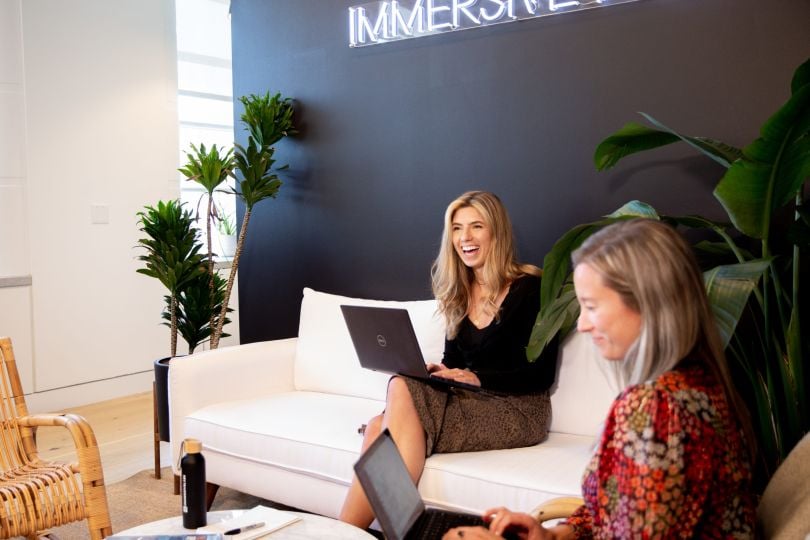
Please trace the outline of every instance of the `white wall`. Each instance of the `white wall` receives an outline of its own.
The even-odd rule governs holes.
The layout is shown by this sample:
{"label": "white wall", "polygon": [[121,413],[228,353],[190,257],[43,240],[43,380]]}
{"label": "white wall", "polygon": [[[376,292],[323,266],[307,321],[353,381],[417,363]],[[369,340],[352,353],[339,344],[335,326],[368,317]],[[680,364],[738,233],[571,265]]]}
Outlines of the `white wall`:
{"label": "white wall", "polygon": [[[0,287],[0,335],[12,334],[31,410],[54,410],[151,389],[153,359],[169,355],[168,330],[159,324],[164,291],[156,280],[138,274],[136,214],[144,205],[179,196],[174,3],[166,0],[0,0],[0,277],[8,286],[30,277],[31,286]],[[108,224],[91,224],[91,206],[100,206],[108,215]]]}
{"label": "white wall", "polygon": [[27,186],[25,164],[25,103],[20,0],[0,0],[0,335],[13,337],[19,372],[26,392],[33,389],[31,294],[30,258],[28,246]]}

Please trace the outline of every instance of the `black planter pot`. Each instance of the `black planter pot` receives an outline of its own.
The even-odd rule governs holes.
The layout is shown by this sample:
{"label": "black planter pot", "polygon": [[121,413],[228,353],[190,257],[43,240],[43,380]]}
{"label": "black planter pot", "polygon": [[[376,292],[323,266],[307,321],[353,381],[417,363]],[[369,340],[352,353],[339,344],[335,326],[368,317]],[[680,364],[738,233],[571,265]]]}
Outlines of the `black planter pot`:
{"label": "black planter pot", "polygon": [[154,361],[156,403],[160,441],[170,442],[169,410],[168,391],[168,382],[169,364],[172,357],[167,357]]}

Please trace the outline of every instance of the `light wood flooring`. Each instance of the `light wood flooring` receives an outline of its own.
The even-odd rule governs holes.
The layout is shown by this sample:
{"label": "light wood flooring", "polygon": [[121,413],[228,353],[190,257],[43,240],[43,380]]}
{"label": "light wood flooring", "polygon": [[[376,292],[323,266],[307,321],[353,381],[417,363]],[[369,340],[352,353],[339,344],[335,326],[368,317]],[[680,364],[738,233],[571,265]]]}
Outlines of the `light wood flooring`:
{"label": "light wood flooring", "polygon": [[[154,470],[152,393],[148,392],[61,411],[81,414],[90,424],[93,429],[99,445],[106,485],[117,482],[145,469]],[[43,459],[51,459],[61,461],[74,461],[76,457],[71,437],[66,429],[57,427],[39,428],[37,435],[38,448]],[[161,466],[165,467],[171,464],[169,443],[161,443]]]}

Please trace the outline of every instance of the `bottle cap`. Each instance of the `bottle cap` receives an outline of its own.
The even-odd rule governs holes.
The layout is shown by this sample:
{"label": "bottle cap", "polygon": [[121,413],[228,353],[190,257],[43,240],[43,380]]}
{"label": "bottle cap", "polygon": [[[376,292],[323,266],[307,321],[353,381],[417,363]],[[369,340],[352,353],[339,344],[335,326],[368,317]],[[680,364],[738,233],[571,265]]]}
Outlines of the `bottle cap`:
{"label": "bottle cap", "polygon": [[186,453],[200,453],[202,450],[202,444],[199,440],[191,438],[185,439],[183,444],[185,449]]}

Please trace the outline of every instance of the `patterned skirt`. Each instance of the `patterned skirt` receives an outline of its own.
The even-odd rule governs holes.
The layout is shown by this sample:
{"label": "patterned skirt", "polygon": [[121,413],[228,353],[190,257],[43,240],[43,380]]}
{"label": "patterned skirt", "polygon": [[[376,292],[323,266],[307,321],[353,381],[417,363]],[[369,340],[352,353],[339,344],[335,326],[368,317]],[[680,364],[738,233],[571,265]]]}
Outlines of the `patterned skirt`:
{"label": "patterned skirt", "polygon": [[495,395],[484,392],[475,392],[454,388],[435,387],[417,380],[402,377],[408,387],[426,435],[426,456],[437,453],[477,451],[532,446],[544,440],[547,436],[551,418],[551,405],[548,392],[525,395]]}

